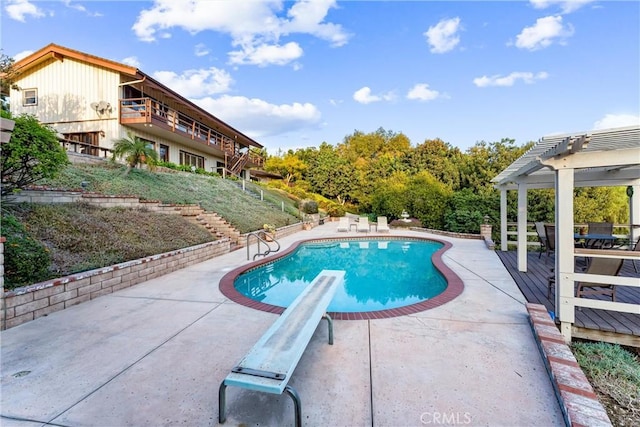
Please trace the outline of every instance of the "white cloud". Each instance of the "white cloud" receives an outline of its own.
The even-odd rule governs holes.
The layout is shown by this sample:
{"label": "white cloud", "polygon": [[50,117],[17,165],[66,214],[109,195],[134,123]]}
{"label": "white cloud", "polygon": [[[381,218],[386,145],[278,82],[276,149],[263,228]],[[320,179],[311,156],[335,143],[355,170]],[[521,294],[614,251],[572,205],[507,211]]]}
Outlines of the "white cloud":
{"label": "white cloud", "polygon": [[606,114],[603,118],[595,122],[593,128],[594,130],[621,127],[631,126],[636,125],[640,125],[640,115],[626,114]]}
{"label": "white cloud", "polygon": [[194,48],[194,52],[196,56],[200,57],[205,56],[209,54],[209,51],[205,44],[201,43],[198,43]]}
{"label": "white cloud", "polygon": [[183,96],[188,97],[201,97],[228,92],[233,81],[228,72],[214,67],[207,69],[187,70],[180,75],[172,71],[160,71],[153,73],[153,77]]}
{"label": "white cloud", "polygon": [[436,90],[429,89],[429,85],[424,83],[420,83],[413,86],[407,94],[407,99],[423,101],[428,101],[436,99],[442,95]]}
{"label": "white cloud", "polygon": [[16,61],[16,62],[30,55],[35,52],[32,50],[26,50],[18,53],[13,56],[14,61]]}
{"label": "white cloud", "polygon": [[563,13],[567,14],[575,11],[579,9],[585,5],[596,0],[529,0],[535,9],[544,9],[554,5],[558,5]]}
{"label": "white cloud", "polygon": [[137,57],[135,56],[131,56],[124,58],[120,61],[125,64],[139,69],[141,65],[141,64]]}
{"label": "white cloud", "polygon": [[506,76],[496,75],[490,76],[484,76],[476,78],[472,81],[478,87],[501,86],[505,87],[509,86],[513,86],[516,82],[520,80],[527,84],[532,84],[536,81],[548,78],[548,72],[539,72],[535,74],[530,72],[513,72]]}
{"label": "white cloud", "polygon": [[395,95],[392,91],[385,94],[377,95],[373,95],[370,88],[365,86],[353,93],[353,99],[357,102],[363,104],[367,104],[375,102],[383,101],[391,101],[395,99]]}
{"label": "white cloud", "polygon": [[283,22],[283,30],[287,33],[295,33],[310,34],[330,42],[332,46],[337,47],[345,45],[348,41],[349,35],[343,30],[341,25],[337,24],[323,22],[330,9],[336,7],[336,0],[326,0],[306,1],[297,1],[289,10],[287,16],[292,19]]}
{"label": "white cloud", "polygon": [[28,0],[9,0],[5,8],[6,11],[10,18],[22,22],[26,22],[24,17],[30,16],[36,18],[40,18],[45,16],[45,13],[38,7],[34,4]]}
{"label": "white cloud", "polygon": [[278,0],[244,1],[193,1],[155,0],[151,8],[142,11],[132,28],[138,38],[144,41],[153,41],[160,37],[170,36],[170,29],[180,28],[193,34],[208,30],[229,34],[232,39],[232,46],[239,49],[229,53],[231,63],[240,64],[269,65],[271,64],[284,65],[302,56],[302,49],[297,42],[283,42],[282,38],[295,34],[308,34],[330,42],[332,46],[341,46],[347,43],[349,36],[340,25],[324,22],[329,10],[336,7],[336,0],[322,0],[314,1],[300,0],[292,4]]}
{"label": "white cloud", "polygon": [[561,44],[565,44],[565,39],[573,35],[574,31],[573,27],[569,24],[564,26],[562,16],[549,16],[537,19],[535,25],[530,27],[525,27],[522,31],[516,38],[516,47],[523,49],[536,50],[548,47],[556,40]]}
{"label": "white cloud", "polygon": [[63,3],[66,7],[77,10],[84,13],[89,16],[94,17],[98,17],[103,16],[101,13],[97,12],[91,12],[86,9],[86,7],[80,4],[74,3],[72,5],[71,0],[63,0]]}
{"label": "white cloud", "polygon": [[436,26],[431,26],[423,35],[427,36],[427,41],[431,47],[430,50],[433,53],[444,53],[452,50],[459,43],[460,39],[457,34],[460,29],[461,31],[460,21],[460,17],[440,21]]}
{"label": "white cloud", "polygon": [[277,45],[269,45],[265,44],[254,46],[250,45],[244,46],[242,50],[229,52],[230,63],[238,65],[243,64],[249,64],[263,67],[269,65],[285,65],[292,61],[301,57],[304,52],[296,42],[289,42],[283,46]]}
{"label": "white cloud", "polygon": [[260,99],[224,95],[218,98],[208,97],[192,101],[222,120],[251,137],[255,138],[278,135],[284,133],[317,127],[321,120],[321,112],[311,103],[299,103],[275,105]]}
{"label": "white cloud", "polygon": [[382,99],[378,96],[372,95],[370,87],[363,87],[355,92],[353,95],[353,99],[358,102],[363,104],[367,104],[380,101]]}

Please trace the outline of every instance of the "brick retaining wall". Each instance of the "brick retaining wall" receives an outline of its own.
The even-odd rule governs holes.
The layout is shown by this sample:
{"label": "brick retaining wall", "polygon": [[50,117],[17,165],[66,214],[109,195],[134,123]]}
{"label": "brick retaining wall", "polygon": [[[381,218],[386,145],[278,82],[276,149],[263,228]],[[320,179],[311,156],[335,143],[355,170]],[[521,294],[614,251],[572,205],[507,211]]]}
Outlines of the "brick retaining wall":
{"label": "brick retaining wall", "polygon": [[122,263],[113,266],[92,270],[3,292],[0,323],[1,330],[10,328],[46,315],[118,290],[123,289],[229,252],[230,248],[229,238]]}
{"label": "brick retaining wall", "polygon": [[557,327],[544,306],[540,304],[527,303],[526,308],[529,314],[529,321],[543,360],[556,394],[567,426],[575,427],[584,426],[612,426],[611,422],[605,409],[598,399],[592,387]]}

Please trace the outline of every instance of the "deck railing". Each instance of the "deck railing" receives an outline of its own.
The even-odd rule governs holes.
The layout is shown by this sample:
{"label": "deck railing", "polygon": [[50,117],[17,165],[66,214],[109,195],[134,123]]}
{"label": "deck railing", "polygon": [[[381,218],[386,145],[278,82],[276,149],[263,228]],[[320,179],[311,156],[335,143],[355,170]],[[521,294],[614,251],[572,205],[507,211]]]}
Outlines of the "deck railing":
{"label": "deck railing", "polygon": [[[630,224],[614,224],[614,231],[613,235],[619,238],[620,241],[627,242],[622,246],[624,247],[628,246],[630,234]],[[538,249],[540,245],[535,228],[535,223],[531,222],[527,222],[527,245],[528,249]],[[517,244],[517,222],[507,222],[507,245],[515,247]],[[589,226],[585,223],[576,223],[574,226],[574,232],[578,233],[581,228],[586,228]],[[635,235],[637,236],[637,227]]]}
{"label": "deck railing", "polygon": [[[234,139],[217,131],[190,117],[151,98],[144,97],[142,98],[128,98],[120,100],[120,121],[124,124],[147,123],[159,123],[166,129],[191,139],[216,148],[232,156],[237,155],[240,149]],[[264,157],[249,150],[247,157],[249,162],[260,167],[264,165]]]}

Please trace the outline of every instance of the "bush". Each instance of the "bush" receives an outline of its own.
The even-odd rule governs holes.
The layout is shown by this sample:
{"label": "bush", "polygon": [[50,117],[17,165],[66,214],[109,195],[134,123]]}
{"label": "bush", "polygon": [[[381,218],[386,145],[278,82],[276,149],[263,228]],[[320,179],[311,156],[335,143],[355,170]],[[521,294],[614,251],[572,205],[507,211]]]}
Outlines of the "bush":
{"label": "bush", "polygon": [[2,216],[2,236],[6,238],[4,249],[5,288],[10,289],[28,285],[46,280],[50,277],[48,267],[51,262],[51,258],[47,249],[30,235],[27,230],[14,216],[8,215]]}
{"label": "bush", "polygon": [[341,217],[345,215],[345,209],[340,205],[336,203],[328,203],[325,209],[328,215],[332,217]]}
{"label": "bush", "polygon": [[43,179],[55,177],[68,163],[66,151],[61,147],[56,136],[56,132],[50,127],[43,125],[33,116],[24,114],[15,118],[15,127],[9,141],[2,145],[0,160],[1,180],[0,195],[4,198],[16,191],[38,182]]}
{"label": "bush", "polygon": [[319,210],[318,209],[318,204],[317,202],[313,200],[306,199],[301,201],[300,202],[299,207],[302,212],[306,214],[317,214]]}

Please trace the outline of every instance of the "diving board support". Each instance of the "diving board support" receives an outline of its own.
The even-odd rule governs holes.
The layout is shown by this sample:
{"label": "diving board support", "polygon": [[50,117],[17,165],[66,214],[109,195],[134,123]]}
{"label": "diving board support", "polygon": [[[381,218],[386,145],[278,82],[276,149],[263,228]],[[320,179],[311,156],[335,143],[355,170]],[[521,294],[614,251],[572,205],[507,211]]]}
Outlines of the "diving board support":
{"label": "diving board support", "polygon": [[234,386],[256,391],[278,394],[286,393],[293,399],[296,426],[301,426],[302,420],[300,397],[294,388],[288,385],[290,378],[313,335],[321,319],[326,319],[328,324],[328,344],[333,345],[333,321],[326,311],[336,291],[338,285],[344,281],[345,272],[336,270],[323,270],[316,277],[288,307],[221,383],[219,389],[219,422],[224,423],[226,419],[226,386]]}

